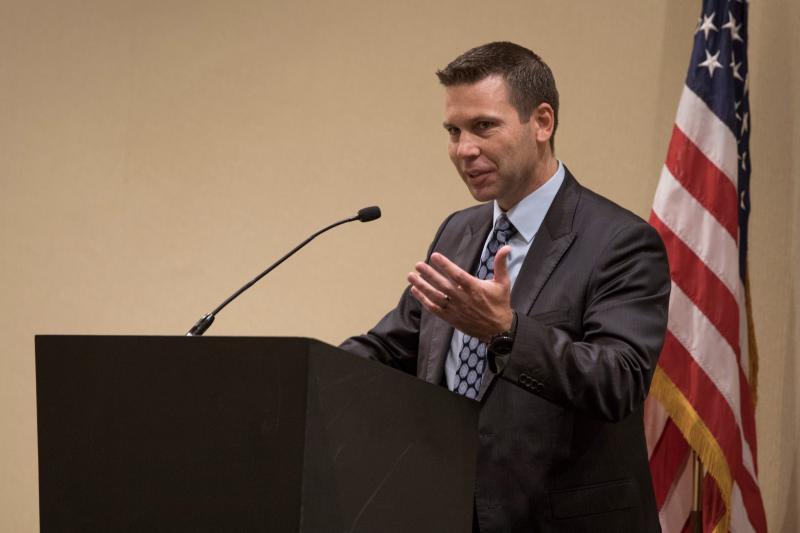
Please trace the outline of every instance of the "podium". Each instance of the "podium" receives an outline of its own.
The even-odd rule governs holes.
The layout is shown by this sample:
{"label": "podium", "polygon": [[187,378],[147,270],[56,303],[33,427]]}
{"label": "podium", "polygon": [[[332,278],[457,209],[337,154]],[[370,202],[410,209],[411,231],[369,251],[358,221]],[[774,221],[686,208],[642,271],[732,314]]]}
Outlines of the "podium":
{"label": "podium", "polygon": [[42,533],[63,532],[466,532],[471,530],[479,404],[380,364],[361,359],[318,341],[301,338],[109,336],[36,336],[36,372],[39,461],[40,523]]}

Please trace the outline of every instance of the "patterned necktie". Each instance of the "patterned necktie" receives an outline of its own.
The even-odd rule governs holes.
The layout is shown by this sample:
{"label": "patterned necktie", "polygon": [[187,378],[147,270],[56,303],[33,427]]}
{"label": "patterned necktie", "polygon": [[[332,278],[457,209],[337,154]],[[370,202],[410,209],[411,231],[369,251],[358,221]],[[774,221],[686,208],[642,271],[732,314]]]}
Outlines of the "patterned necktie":
{"label": "patterned necktie", "polygon": [[[460,362],[456,372],[454,391],[471,399],[476,399],[480,388],[481,380],[486,363],[487,345],[476,338],[463,333],[463,340],[459,355]],[[497,251],[503,246],[507,244],[510,238],[516,233],[516,229],[507,218],[505,214],[501,214],[496,221],[491,238],[483,251],[476,275],[480,280],[494,279],[494,262]]]}

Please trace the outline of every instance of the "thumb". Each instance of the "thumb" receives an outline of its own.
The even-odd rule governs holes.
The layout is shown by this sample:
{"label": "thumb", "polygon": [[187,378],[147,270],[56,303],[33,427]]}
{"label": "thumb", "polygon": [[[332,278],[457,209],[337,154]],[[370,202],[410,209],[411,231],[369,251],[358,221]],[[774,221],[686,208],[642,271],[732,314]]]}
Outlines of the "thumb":
{"label": "thumb", "polygon": [[510,281],[507,263],[509,254],[511,253],[511,247],[507,245],[499,249],[495,257],[494,264],[494,281],[502,285],[510,286]]}

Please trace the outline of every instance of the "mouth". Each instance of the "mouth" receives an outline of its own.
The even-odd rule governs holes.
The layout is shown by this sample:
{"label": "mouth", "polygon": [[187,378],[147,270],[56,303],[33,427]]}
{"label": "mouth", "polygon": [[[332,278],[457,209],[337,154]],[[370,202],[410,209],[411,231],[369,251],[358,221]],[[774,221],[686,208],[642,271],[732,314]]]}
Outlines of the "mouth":
{"label": "mouth", "polygon": [[465,171],[464,175],[467,182],[471,187],[475,187],[480,188],[489,183],[489,177],[494,171],[490,169],[481,169],[479,170],[473,170]]}
{"label": "mouth", "polygon": [[464,170],[464,174],[471,179],[479,179],[492,172],[492,169],[476,169],[474,170]]}

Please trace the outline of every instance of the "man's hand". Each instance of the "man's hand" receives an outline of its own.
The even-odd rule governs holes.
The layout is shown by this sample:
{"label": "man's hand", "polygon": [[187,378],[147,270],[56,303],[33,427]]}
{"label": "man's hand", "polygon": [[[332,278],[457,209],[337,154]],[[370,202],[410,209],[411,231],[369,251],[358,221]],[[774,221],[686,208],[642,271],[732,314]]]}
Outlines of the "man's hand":
{"label": "man's hand", "polygon": [[411,285],[411,293],[426,309],[449,323],[462,332],[487,342],[493,335],[510,329],[513,321],[513,312],[510,306],[510,280],[507,268],[507,258],[511,250],[511,246],[504,246],[497,252],[494,262],[494,280],[481,280],[467,273],[440,253],[434,253],[431,257],[431,266],[421,261],[415,265],[416,271],[408,274],[408,280]]}

